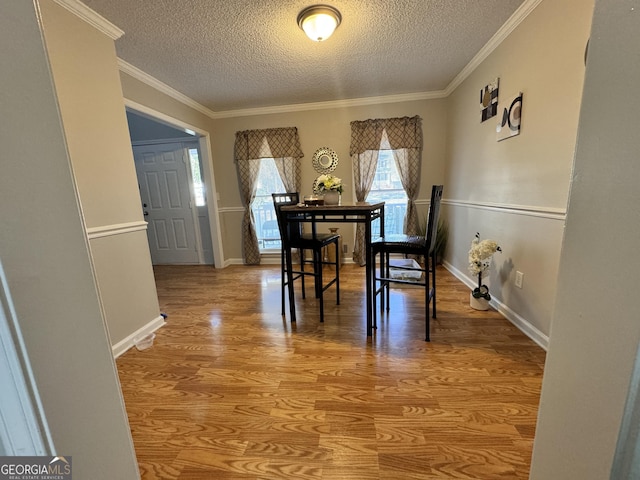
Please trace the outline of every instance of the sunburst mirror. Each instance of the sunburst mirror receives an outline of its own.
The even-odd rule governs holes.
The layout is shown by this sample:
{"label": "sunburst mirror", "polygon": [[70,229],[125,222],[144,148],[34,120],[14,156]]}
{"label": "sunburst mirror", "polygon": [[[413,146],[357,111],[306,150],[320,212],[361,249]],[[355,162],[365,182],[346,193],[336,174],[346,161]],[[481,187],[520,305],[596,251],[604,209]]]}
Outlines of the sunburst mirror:
{"label": "sunburst mirror", "polygon": [[325,147],[320,147],[314,154],[312,159],[312,163],[315,170],[319,173],[323,174],[327,174],[335,170],[338,164],[338,157],[335,151],[329,148]]}

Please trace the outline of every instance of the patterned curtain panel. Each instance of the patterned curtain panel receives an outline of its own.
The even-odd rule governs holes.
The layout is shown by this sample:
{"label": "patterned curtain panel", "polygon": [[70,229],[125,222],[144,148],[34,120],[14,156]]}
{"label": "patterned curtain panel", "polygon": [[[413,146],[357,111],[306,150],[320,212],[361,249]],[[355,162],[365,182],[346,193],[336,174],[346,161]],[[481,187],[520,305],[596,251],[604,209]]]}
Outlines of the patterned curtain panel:
{"label": "patterned curtain panel", "polygon": [[[415,202],[419,189],[423,139],[421,117],[416,116],[386,119],[373,119],[351,122],[351,139],[350,154],[352,158],[357,201],[365,201],[371,187],[376,172],[379,150],[393,150],[394,159],[396,163],[403,187],[408,197],[407,210],[404,221],[404,232],[408,234],[417,234],[420,230]],[[364,266],[364,227],[359,223],[356,229],[356,236],[354,248],[354,261]]]}
{"label": "patterned curtain panel", "polygon": [[274,158],[279,172],[287,191],[298,191],[300,183],[300,158],[303,156],[296,127],[256,130],[237,131],[235,143],[234,154],[240,182],[241,196],[245,209],[242,226],[243,259],[245,264],[260,264],[260,253],[251,205],[255,197],[261,158]]}
{"label": "patterned curtain panel", "polygon": [[[377,168],[379,152],[378,149],[364,151],[364,152],[352,155],[352,162],[356,197],[356,201],[360,202],[364,202],[371,189]],[[365,247],[365,226],[361,223],[356,223],[356,232],[353,255],[354,262],[362,266],[366,264]]]}
{"label": "patterned curtain panel", "polygon": [[420,183],[421,149],[412,149],[404,148],[392,150],[394,158],[403,187],[408,198],[407,203],[407,207],[403,224],[403,232],[408,235],[420,235],[418,216],[415,201],[418,195]]}
{"label": "patterned curtain panel", "polygon": [[282,158],[275,158],[274,161],[280,177],[284,185],[286,192],[292,193],[300,191],[301,180],[300,165],[300,159],[292,157],[286,157]]}
{"label": "patterned curtain panel", "polygon": [[422,149],[422,142],[423,140],[421,119],[418,115],[413,117],[405,117],[385,119],[373,119],[362,121],[357,121],[351,122],[351,138],[350,155],[362,153],[367,150],[375,150],[388,149],[381,147],[383,132],[385,130],[389,141],[389,149],[395,150],[400,149]]}
{"label": "patterned curtain panel", "polygon": [[286,128],[278,128],[258,130],[247,130],[236,133],[235,154],[236,161],[264,158],[279,158],[288,157],[301,158],[303,155],[300,146],[297,128],[293,127]]}

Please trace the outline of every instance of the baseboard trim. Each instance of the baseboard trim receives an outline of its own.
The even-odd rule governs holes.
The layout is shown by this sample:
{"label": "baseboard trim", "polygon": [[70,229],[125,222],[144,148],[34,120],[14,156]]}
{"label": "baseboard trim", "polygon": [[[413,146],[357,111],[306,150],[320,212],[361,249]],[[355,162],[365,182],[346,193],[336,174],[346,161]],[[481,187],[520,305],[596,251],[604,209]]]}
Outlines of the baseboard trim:
{"label": "baseboard trim", "polygon": [[[549,337],[543,333],[524,318],[518,314],[509,307],[493,297],[489,304],[520,330],[529,338],[546,351],[548,350],[549,341]],[[451,273],[471,289],[477,286],[473,280],[448,262],[444,261],[443,266]]]}
{"label": "baseboard trim", "polygon": [[112,346],[112,350],[114,358],[117,358],[123,354],[135,345],[136,340],[141,338],[154,332],[166,324],[164,317],[160,315],[156,318],[131,334],[116,344]]}

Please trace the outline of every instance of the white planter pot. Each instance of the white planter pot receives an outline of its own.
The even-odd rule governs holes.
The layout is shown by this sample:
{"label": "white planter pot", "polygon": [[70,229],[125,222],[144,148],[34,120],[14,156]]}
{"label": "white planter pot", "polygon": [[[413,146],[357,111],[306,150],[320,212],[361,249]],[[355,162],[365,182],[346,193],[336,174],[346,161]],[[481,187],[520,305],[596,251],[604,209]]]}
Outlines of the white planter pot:
{"label": "white planter pot", "polygon": [[324,204],[327,205],[339,205],[340,203],[340,196],[339,192],[331,190],[324,192]]}
{"label": "white planter pot", "polygon": [[484,298],[475,298],[471,292],[470,295],[470,307],[476,310],[488,310],[489,308],[489,302]]}

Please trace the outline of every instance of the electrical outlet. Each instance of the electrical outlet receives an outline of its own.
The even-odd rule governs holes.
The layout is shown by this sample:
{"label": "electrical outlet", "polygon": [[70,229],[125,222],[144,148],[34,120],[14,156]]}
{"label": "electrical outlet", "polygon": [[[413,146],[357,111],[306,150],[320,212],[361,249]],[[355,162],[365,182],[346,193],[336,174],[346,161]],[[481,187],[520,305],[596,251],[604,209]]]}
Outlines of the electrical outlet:
{"label": "electrical outlet", "polygon": [[515,286],[519,288],[523,288],[523,280],[524,274],[521,272],[520,271],[516,271],[515,280]]}

